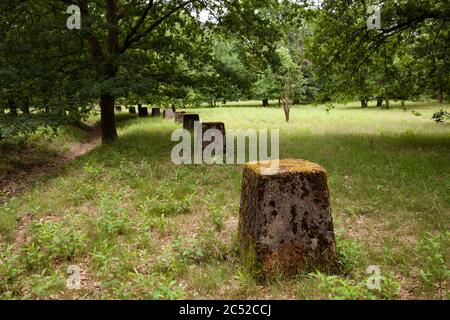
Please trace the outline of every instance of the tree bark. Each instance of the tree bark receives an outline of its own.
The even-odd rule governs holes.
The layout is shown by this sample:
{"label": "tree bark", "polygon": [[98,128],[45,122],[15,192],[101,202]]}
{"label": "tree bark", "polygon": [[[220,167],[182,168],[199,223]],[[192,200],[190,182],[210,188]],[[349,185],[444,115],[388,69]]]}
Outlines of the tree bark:
{"label": "tree bark", "polygon": [[384,109],[389,109],[389,98],[390,97],[386,96],[384,98],[385,104],[381,107]]}
{"label": "tree bark", "polygon": [[23,98],[23,102],[21,110],[24,114],[30,114],[30,107],[29,109],[30,100],[28,96],[27,96]]}
{"label": "tree bark", "polygon": [[383,99],[382,97],[377,97],[377,102],[376,106],[378,107],[382,107]]}
{"label": "tree bark", "polygon": [[8,100],[8,104],[10,111],[10,115],[15,116],[19,115],[18,114],[17,110],[17,106],[14,100],[10,99]]}
{"label": "tree bark", "polygon": [[443,103],[443,90],[441,89],[439,89],[438,94],[438,99],[439,103]]}
{"label": "tree bark", "polygon": [[290,118],[290,103],[288,98],[284,100],[284,105],[283,105],[285,117],[286,122],[289,122]]}
{"label": "tree bark", "polygon": [[103,94],[100,99],[101,117],[102,138],[102,142],[106,144],[110,143],[117,139],[117,132],[115,122],[114,109],[115,101],[115,97],[110,94]]}
{"label": "tree bark", "polygon": [[365,98],[362,98],[360,99],[361,105],[362,108],[367,108],[368,106],[368,102]]}
{"label": "tree bark", "polygon": [[[106,55],[98,38],[92,31],[88,31],[87,40],[90,45],[94,64],[99,74],[105,76],[110,79],[115,78],[118,72],[118,66],[114,59],[116,59],[119,52],[118,25],[117,4],[117,0],[106,0],[106,14],[107,30]],[[112,93],[106,91],[101,94],[100,101],[101,117],[102,139],[102,143],[110,143],[117,138],[117,134],[115,122],[114,111],[115,98]],[[90,14],[87,0],[80,0],[80,6],[82,17],[88,18]],[[88,22],[88,27],[91,27]]]}

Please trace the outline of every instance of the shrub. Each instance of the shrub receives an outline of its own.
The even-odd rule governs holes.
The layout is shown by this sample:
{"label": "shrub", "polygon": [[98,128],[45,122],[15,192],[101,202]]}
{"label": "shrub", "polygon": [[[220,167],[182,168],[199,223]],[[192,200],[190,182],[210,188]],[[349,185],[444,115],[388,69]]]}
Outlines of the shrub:
{"label": "shrub", "polygon": [[432,115],[432,119],[438,123],[442,123],[446,120],[450,119],[450,113],[442,109],[440,111],[436,112]]}

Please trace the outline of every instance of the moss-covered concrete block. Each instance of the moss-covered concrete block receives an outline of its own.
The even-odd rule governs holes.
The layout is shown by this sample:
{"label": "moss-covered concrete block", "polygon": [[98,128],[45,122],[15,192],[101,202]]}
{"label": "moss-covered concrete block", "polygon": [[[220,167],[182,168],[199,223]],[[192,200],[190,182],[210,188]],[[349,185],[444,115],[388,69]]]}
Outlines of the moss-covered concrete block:
{"label": "moss-covered concrete block", "polygon": [[176,111],[175,114],[175,122],[178,123],[183,123],[183,115],[187,113],[184,111]]}
{"label": "moss-covered concrete block", "polygon": [[198,114],[184,114],[183,117],[183,127],[184,129],[192,131],[194,128],[194,123],[199,121],[200,119]]}
{"label": "moss-covered concrete block", "polygon": [[287,159],[279,160],[277,172],[262,171],[261,168],[267,168],[270,162],[264,161],[244,165],[239,223],[239,237],[241,253],[244,263],[256,272],[266,276],[279,272],[285,275],[292,275],[301,270],[311,270],[311,268],[332,266],[335,259],[335,240],[330,205],[326,170],[319,165],[308,161]]}
{"label": "moss-covered concrete block", "polygon": [[151,113],[151,117],[159,117],[161,114],[160,108],[152,108]]}
{"label": "moss-covered concrete block", "polygon": [[146,107],[138,106],[138,116],[141,117],[148,117],[148,108]]}
{"label": "moss-covered concrete block", "polygon": [[[226,135],[225,126],[223,122],[202,122],[201,125],[202,133],[202,137],[204,136],[206,131],[210,129],[214,129],[218,130],[222,133],[223,139],[223,148],[225,152],[226,144]],[[210,141],[202,141],[202,149],[203,149],[211,143]]]}
{"label": "moss-covered concrete block", "polygon": [[173,119],[174,117],[174,111],[171,109],[167,109],[163,110],[163,118],[166,119]]}

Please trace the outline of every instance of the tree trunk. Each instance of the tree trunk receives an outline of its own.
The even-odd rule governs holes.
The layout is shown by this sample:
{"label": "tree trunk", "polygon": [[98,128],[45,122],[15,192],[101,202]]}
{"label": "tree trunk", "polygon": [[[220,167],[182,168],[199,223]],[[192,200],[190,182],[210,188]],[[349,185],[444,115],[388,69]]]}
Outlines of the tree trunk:
{"label": "tree trunk", "polygon": [[263,107],[268,107],[269,105],[268,99],[263,99],[262,102]]}
{"label": "tree trunk", "polygon": [[389,98],[390,97],[386,96],[384,98],[385,104],[381,107],[384,109],[389,109]]}
{"label": "tree trunk", "polygon": [[24,114],[30,114],[30,107],[29,109],[30,100],[28,96],[25,96],[23,100],[23,104],[21,109]]}
{"label": "tree trunk", "polygon": [[402,110],[406,110],[405,104],[405,100],[401,100],[401,107],[404,109]]}
{"label": "tree trunk", "polygon": [[117,134],[115,122],[114,112],[115,98],[110,94],[103,94],[100,101],[101,115],[102,140],[103,143],[110,143],[117,139]]}
{"label": "tree trunk", "polygon": [[438,99],[439,103],[443,103],[443,90],[441,89],[439,89],[438,94]]}
{"label": "tree trunk", "polygon": [[365,98],[362,98],[360,99],[361,105],[362,108],[367,108],[368,106],[368,102]]}
{"label": "tree trunk", "polygon": [[[109,79],[116,78],[119,68],[115,62],[113,57],[116,57],[120,54],[119,49],[117,4],[115,0],[106,0],[106,19],[108,26],[107,31],[107,37],[106,48],[107,54],[104,54],[101,44],[97,37],[92,32],[87,39],[92,50],[93,57],[93,61],[96,66],[99,73],[105,75]],[[102,138],[102,142],[106,144],[110,143],[117,139],[117,135],[114,110],[115,98],[111,93],[102,93],[100,100],[101,118]],[[83,16],[88,16],[89,14],[88,0],[80,0],[80,6]],[[106,74],[104,73],[106,65]]]}
{"label": "tree trunk", "polygon": [[382,97],[377,97],[377,102],[376,106],[378,107],[382,107],[383,99]]}
{"label": "tree trunk", "polygon": [[8,103],[10,111],[10,115],[15,116],[19,115],[18,114],[17,109],[17,105],[16,105],[14,100],[10,99],[9,98]]}
{"label": "tree trunk", "polygon": [[279,97],[278,102],[278,107],[281,107],[281,100]]}
{"label": "tree trunk", "polygon": [[284,100],[284,105],[283,105],[285,117],[286,122],[289,122],[290,108],[290,103],[288,98]]}
{"label": "tree trunk", "polygon": [[298,99],[294,99],[293,104],[295,105],[299,105],[300,104],[300,100]]}

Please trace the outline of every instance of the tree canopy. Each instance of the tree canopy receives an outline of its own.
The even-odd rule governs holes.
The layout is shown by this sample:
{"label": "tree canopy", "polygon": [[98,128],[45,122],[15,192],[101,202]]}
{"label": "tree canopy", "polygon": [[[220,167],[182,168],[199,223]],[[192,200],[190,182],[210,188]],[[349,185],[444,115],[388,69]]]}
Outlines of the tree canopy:
{"label": "tree canopy", "polygon": [[[255,98],[263,100],[280,99],[288,121],[290,104],[303,101],[339,99],[349,100],[358,99],[364,108],[371,97],[385,98],[387,108],[390,98],[403,100],[416,98],[422,94],[429,94],[441,100],[444,94],[450,93],[449,60],[450,26],[450,5],[448,1],[428,0],[380,1],[382,28],[370,30],[366,27],[368,1],[322,1],[318,4],[313,1],[211,0],[69,0],[13,0],[0,3],[0,52],[0,111],[9,110],[7,117],[1,117],[1,137],[32,132],[42,125],[52,126],[83,120],[96,105],[100,106],[103,142],[111,142],[117,138],[114,116],[115,102],[185,105],[221,101]],[[72,13],[66,9],[75,4],[80,10],[80,29],[70,29],[65,25]]]}

